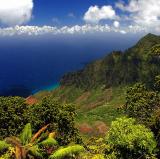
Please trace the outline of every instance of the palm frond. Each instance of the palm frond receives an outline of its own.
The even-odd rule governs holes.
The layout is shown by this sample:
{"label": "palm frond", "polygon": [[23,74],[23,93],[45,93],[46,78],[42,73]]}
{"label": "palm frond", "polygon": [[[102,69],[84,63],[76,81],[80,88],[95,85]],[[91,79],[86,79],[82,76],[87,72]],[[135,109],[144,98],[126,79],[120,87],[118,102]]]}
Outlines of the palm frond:
{"label": "palm frond", "polygon": [[28,151],[29,154],[35,157],[39,158],[43,158],[43,156],[40,148],[36,145],[31,147],[30,147]]}
{"label": "palm frond", "polygon": [[18,159],[22,159],[22,152],[20,147],[16,146],[15,149],[15,158]]}
{"label": "palm frond", "polygon": [[47,146],[51,147],[57,145],[58,143],[54,138],[48,137],[48,138],[40,143],[41,146]]}
{"label": "palm frond", "polygon": [[49,124],[43,127],[32,137],[31,142],[32,144],[41,134],[42,133],[48,128]]}
{"label": "palm frond", "polygon": [[0,151],[2,151],[8,149],[11,145],[4,141],[0,141]]}
{"label": "palm frond", "polygon": [[67,156],[75,155],[80,153],[84,151],[85,151],[84,147],[79,145],[75,145],[73,146],[69,146],[65,148],[62,148],[53,153],[49,158],[50,159],[61,159]]}
{"label": "palm frond", "polygon": [[20,135],[20,139],[23,145],[25,145],[29,143],[32,137],[32,131],[31,124],[29,123],[27,124],[26,124],[21,134]]}
{"label": "palm frond", "polygon": [[20,147],[22,146],[20,139],[16,137],[7,137],[5,140],[5,142],[15,147],[17,146]]}

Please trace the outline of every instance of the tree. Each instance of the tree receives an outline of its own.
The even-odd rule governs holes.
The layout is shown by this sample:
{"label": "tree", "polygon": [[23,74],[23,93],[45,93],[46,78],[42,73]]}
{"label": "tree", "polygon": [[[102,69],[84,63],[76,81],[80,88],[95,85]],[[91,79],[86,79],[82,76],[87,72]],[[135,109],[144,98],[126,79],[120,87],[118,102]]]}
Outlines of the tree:
{"label": "tree", "polygon": [[131,87],[127,90],[126,99],[125,110],[126,112],[129,116],[130,117],[136,118],[138,121],[144,124],[149,125],[150,121],[151,118],[154,112],[157,108],[159,105],[159,97],[157,93],[153,91],[148,91],[145,86],[144,84],[138,83]]}
{"label": "tree", "polygon": [[154,87],[155,85],[155,90],[159,92],[160,90],[160,75],[159,75],[155,77],[155,82]]}
{"label": "tree", "polygon": [[106,140],[107,144],[110,148],[110,150],[106,151],[106,155],[116,154],[117,158],[128,159],[132,159],[143,158],[148,155],[152,155],[154,153],[156,146],[156,141],[155,141],[153,133],[148,129],[144,126],[139,124],[136,124],[135,120],[131,118],[121,117],[123,118],[118,118],[116,121],[112,122],[111,127],[106,137]]}
{"label": "tree", "polygon": [[42,102],[32,106],[30,109],[29,113],[28,111],[28,116],[30,116],[30,121],[36,131],[42,126],[47,125],[45,124],[50,124],[50,130],[56,130],[57,134],[57,139],[60,145],[67,145],[68,143],[73,142],[79,143],[80,141],[80,139],[78,135],[78,131],[75,127],[75,117],[76,115],[75,106],[71,104],[62,104],[53,98],[51,97],[47,97],[42,100]]}
{"label": "tree", "polygon": [[26,112],[28,108],[27,104],[26,104],[24,99],[20,97],[0,97],[0,137],[1,139],[8,136],[14,136],[20,133],[23,128],[23,124],[24,125],[28,123],[27,119],[25,115],[25,111]]}
{"label": "tree", "polygon": [[152,56],[156,56],[159,57],[160,55],[160,44],[156,44],[158,45],[154,45],[151,49],[151,52]]}

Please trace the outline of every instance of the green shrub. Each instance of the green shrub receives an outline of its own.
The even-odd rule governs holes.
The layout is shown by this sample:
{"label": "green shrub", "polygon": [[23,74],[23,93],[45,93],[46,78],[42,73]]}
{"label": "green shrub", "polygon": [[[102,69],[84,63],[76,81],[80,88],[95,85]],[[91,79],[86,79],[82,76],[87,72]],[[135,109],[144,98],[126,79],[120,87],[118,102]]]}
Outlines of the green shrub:
{"label": "green shrub", "polygon": [[23,124],[24,126],[28,121],[26,116],[25,115],[26,110],[27,112],[28,107],[26,103],[25,104],[25,99],[24,99],[20,97],[0,97],[0,137],[1,139],[8,136],[14,136],[20,133],[23,128]]}
{"label": "green shrub", "polygon": [[62,104],[53,98],[52,97],[48,97],[41,100],[43,101],[39,103],[30,107],[30,111],[28,112],[28,116],[30,116],[30,121],[33,126],[35,132],[36,131],[42,126],[45,125],[50,124],[50,130],[52,131],[56,131],[57,133],[57,141],[62,145],[66,145],[70,143],[70,142],[74,142],[79,143],[80,141],[80,139],[78,135],[78,131],[75,127],[75,117],[76,115],[75,106],[71,104]]}
{"label": "green shrub", "polygon": [[128,88],[126,96],[126,99],[125,110],[127,114],[130,117],[136,118],[138,121],[146,125],[149,125],[149,123],[154,112],[157,108],[159,105],[160,100],[158,95],[156,92],[152,91],[148,91],[145,86],[144,84],[138,83],[132,87]]}
{"label": "green shrub", "polygon": [[152,132],[144,126],[136,123],[134,119],[130,118],[122,117],[124,118],[118,118],[116,121],[112,122],[111,128],[110,129],[106,137],[106,141],[110,148],[106,154],[109,155],[115,153],[115,154],[118,158],[129,159],[137,158],[146,156],[147,155],[152,155],[154,152],[156,148],[156,144],[157,145]]}

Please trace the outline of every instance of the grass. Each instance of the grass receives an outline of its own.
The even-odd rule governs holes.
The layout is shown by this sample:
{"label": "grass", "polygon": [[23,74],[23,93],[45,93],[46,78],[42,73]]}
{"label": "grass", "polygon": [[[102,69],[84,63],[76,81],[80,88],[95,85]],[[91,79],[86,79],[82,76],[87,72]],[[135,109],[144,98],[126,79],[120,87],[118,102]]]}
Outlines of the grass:
{"label": "grass", "polygon": [[89,111],[84,113],[85,112],[78,113],[77,120],[76,118],[77,123],[84,123],[84,122],[88,123],[92,125],[93,124],[97,121],[102,121],[108,125],[110,125],[112,121],[116,119],[118,117],[122,116],[122,111],[118,110],[111,105],[107,104],[102,106],[101,106]]}
{"label": "grass", "polygon": [[[111,99],[102,105],[95,108],[91,109],[87,111],[82,110],[84,109],[79,109],[77,119],[76,118],[77,123],[81,123],[86,122],[90,124],[92,124],[97,121],[102,121],[108,125],[110,125],[112,121],[119,117],[123,115],[123,111],[120,109],[119,108],[124,105],[125,101],[125,93],[126,87],[120,87],[118,88],[113,88],[112,90],[112,94]],[[94,100],[91,101],[95,101],[95,99],[94,98],[90,98]]]}
{"label": "grass", "polygon": [[79,124],[84,123],[93,124],[97,121],[101,121],[107,124],[108,125],[110,125],[112,121],[119,117],[123,115],[123,112],[119,109],[125,102],[125,96],[126,86],[122,86],[120,87],[113,88],[107,89],[105,89],[101,87],[87,91],[85,91],[81,89],[73,87],[60,87],[57,89],[53,91],[47,92],[42,92],[38,94],[35,95],[36,98],[40,99],[46,95],[51,95],[56,98],[59,98],[60,101],[69,103],[73,103],[76,105],[77,109],[77,114],[76,122]]}

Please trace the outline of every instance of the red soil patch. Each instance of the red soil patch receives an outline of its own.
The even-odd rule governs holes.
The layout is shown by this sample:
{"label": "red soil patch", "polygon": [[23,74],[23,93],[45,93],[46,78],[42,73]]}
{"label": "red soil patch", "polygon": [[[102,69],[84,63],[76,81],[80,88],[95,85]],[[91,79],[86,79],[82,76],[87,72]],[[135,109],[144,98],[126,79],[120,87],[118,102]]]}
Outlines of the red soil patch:
{"label": "red soil patch", "polygon": [[26,103],[30,105],[32,105],[38,103],[38,101],[35,97],[31,96],[30,95],[27,99],[26,97]]}
{"label": "red soil patch", "polygon": [[105,135],[108,130],[108,129],[107,125],[103,122],[101,121],[97,121],[96,123],[95,121],[94,127],[95,131],[95,135]]}
{"label": "red soil patch", "polygon": [[83,134],[89,134],[87,135],[92,134],[93,130],[93,129],[89,124],[85,123],[81,124],[79,127],[79,131]]}
{"label": "red soil patch", "polygon": [[107,132],[109,128],[108,127],[104,122],[100,121],[96,121],[92,126],[87,123],[84,123],[78,126],[80,133],[87,135],[94,136],[104,136]]}

